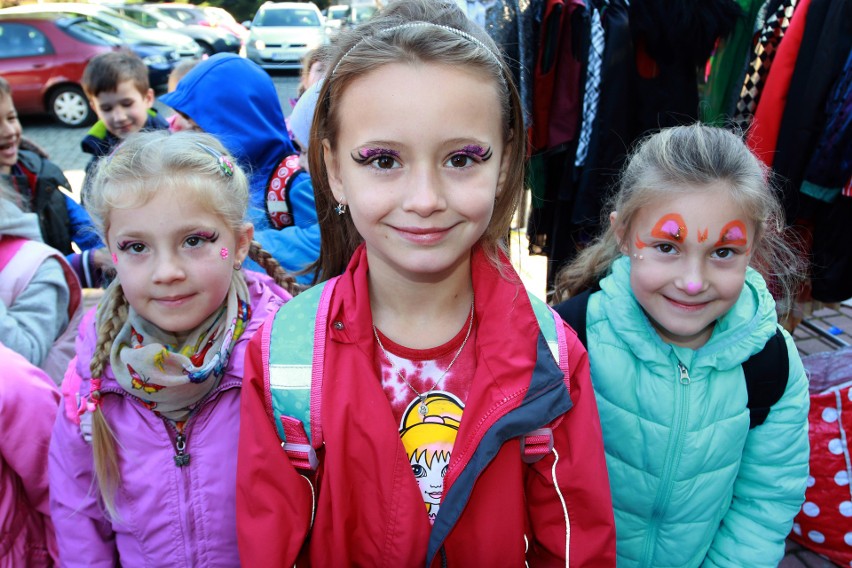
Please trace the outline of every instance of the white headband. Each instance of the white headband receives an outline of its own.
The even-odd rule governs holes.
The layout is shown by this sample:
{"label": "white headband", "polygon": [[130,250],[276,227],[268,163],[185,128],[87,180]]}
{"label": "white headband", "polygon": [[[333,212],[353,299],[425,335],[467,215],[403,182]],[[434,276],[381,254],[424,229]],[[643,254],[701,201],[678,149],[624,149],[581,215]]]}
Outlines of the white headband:
{"label": "white headband", "polygon": [[[474,43],[486,51],[499,65],[499,61],[493,51],[483,42],[467,32],[445,25],[422,21],[418,21],[398,25],[376,32],[375,36],[392,32],[399,30],[420,27],[431,27],[443,29],[466,39]],[[342,61],[367,38],[362,38],[351,47],[338,61],[331,73],[331,77],[335,74]]]}

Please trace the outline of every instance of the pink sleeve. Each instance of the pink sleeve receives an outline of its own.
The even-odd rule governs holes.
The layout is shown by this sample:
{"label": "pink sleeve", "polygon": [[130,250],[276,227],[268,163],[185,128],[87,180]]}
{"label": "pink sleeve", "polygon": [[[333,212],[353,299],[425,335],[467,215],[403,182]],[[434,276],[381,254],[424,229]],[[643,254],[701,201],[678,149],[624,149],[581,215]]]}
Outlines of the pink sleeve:
{"label": "pink sleeve", "polygon": [[40,369],[27,362],[21,355],[8,349],[0,344],[0,360],[4,361],[0,380],[0,455],[2,459],[20,480],[28,501],[37,511],[46,517],[48,549],[56,559],[56,548],[50,521],[47,466],[49,443],[54,420],[59,404],[59,392],[52,380]]}

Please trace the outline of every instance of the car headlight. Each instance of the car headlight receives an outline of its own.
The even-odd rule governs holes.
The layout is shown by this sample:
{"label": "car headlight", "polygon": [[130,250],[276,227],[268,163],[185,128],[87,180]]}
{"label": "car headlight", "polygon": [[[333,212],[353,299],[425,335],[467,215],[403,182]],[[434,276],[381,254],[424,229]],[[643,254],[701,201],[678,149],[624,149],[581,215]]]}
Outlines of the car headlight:
{"label": "car headlight", "polygon": [[168,60],[165,56],[161,55],[151,55],[143,58],[143,62],[148,66],[155,65],[161,65],[166,64]]}
{"label": "car headlight", "polygon": [[264,41],[260,39],[256,39],[254,43],[256,49],[261,50],[265,49],[266,45]]}

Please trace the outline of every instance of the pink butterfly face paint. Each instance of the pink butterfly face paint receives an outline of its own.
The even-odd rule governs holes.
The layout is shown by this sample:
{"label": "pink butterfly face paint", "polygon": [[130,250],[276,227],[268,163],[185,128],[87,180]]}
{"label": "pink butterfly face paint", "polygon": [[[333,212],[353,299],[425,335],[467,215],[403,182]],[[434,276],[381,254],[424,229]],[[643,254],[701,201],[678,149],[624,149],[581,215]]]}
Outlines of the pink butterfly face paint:
{"label": "pink butterfly face paint", "polygon": [[[651,236],[656,239],[668,240],[680,243],[685,241],[687,234],[687,230],[686,225],[683,219],[679,214],[669,213],[660,218],[651,230]],[[637,236],[635,242],[637,248],[644,248],[649,246]]]}
{"label": "pink butterfly face paint", "polygon": [[748,246],[747,231],[745,225],[741,220],[735,220],[726,224],[721,230],[719,239],[714,245],[714,247]]}
{"label": "pink butterfly face paint", "polygon": [[220,250],[220,258],[223,260],[227,260],[229,256],[229,251],[227,247],[222,247]]}

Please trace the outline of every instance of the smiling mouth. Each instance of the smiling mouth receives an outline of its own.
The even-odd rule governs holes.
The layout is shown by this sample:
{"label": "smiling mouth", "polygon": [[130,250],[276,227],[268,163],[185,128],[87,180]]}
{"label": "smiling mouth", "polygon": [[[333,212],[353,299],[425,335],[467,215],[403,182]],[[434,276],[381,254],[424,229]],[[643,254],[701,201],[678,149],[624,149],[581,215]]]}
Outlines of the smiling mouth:
{"label": "smiling mouth", "polygon": [[700,310],[709,305],[709,301],[705,302],[695,303],[684,303],[664,296],[667,301],[671,304],[678,308],[688,311],[696,311]]}
{"label": "smiling mouth", "polygon": [[18,143],[17,139],[13,139],[2,143],[0,143],[0,151],[7,151],[13,148],[17,147]]}

